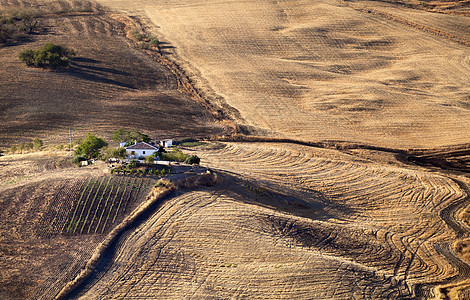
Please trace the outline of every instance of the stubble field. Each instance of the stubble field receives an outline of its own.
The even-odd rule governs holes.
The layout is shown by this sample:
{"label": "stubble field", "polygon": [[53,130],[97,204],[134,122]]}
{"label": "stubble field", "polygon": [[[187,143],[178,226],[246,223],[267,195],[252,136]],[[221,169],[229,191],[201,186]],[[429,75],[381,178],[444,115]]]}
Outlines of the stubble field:
{"label": "stubble field", "polygon": [[[445,2],[418,2],[418,7],[371,1],[203,1],[99,0],[100,5],[135,18],[166,44],[164,56],[178,64],[197,89],[201,98],[236,124],[240,133],[295,140],[291,143],[215,142],[184,151],[200,156],[203,164],[216,171],[221,181],[215,187],[181,188],[166,198],[143,220],[106,250],[107,258],[78,286],[64,294],[69,298],[92,299],[228,299],[470,299],[470,216],[468,193],[470,107],[468,77],[470,72],[468,11],[464,2],[455,2],[455,10],[448,10]],[[1,267],[14,275],[0,279],[5,297],[48,298],[56,296],[77,274],[110,227],[100,225],[99,217],[87,222],[87,216],[111,215],[112,209],[99,211],[100,204],[117,196],[112,191],[126,186],[83,169],[75,175],[64,161],[58,164],[35,157],[33,164],[17,167],[23,160],[5,156],[1,161],[15,176],[4,179],[2,202],[3,220],[1,246],[8,260]],[[109,19],[109,14],[50,18],[49,23],[66,37],[92,33],[70,43],[78,49],[89,49],[90,61],[83,58],[65,75],[22,69],[10,53],[0,48],[1,58],[25,78],[38,75],[42,83],[52,80],[64,80],[73,84],[64,89],[54,81],[57,105],[69,105],[65,99],[85,99],[83,114],[76,115],[76,124],[94,124],[98,131],[109,135],[110,127],[130,122],[147,132],[163,132],[164,127],[144,121],[158,114],[172,122],[180,118],[191,122],[179,122],[170,130],[173,135],[207,137],[223,130],[211,111],[186,94],[177,93],[178,77],[127,43],[124,24]],[[20,111],[37,108],[38,96],[50,88],[16,89],[4,83],[10,103],[8,113],[17,116],[19,121],[5,123],[11,132],[29,132],[32,121]],[[24,273],[28,262],[45,265],[39,248],[60,244],[65,255],[51,254],[65,266]],[[50,240],[15,232],[30,232],[42,222],[49,211],[51,228],[59,228]],[[50,175],[70,174],[61,181],[39,182],[31,173],[50,174],[47,165],[65,169]],[[64,184],[76,189],[67,205],[49,207],[61,194]],[[163,97],[175,106],[153,106]],[[133,103],[140,103],[133,115],[126,112]],[[19,99],[31,99],[36,101],[24,106]],[[36,124],[45,125],[53,119],[46,117]],[[16,247],[14,239],[30,246]],[[60,34],[46,38],[61,41]],[[93,74],[80,74],[85,70],[94,70]],[[76,98],[64,97],[79,92]],[[92,51],[91,46],[107,52]],[[40,127],[33,125],[31,135]],[[3,140],[9,140],[6,129]]]}
{"label": "stubble field", "polygon": [[[393,7],[374,1],[338,1],[334,0],[316,1],[203,1],[99,0],[102,4],[147,19],[158,27],[156,31],[175,47],[174,53],[201,88],[215,101],[224,101],[239,111],[240,122],[253,127],[260,132],[309,141],[328,139],[358,142],[404,148],[433,146],[466,143],[470,124],[468,74],[470,70],[468,46],[434,34],[427,28],[419,28],[425,25],[446,35],[453,34],[460,40],[469,41],[468,15],[440,14],[398,6]],[[375,12],[392,13],[392,18]]]}

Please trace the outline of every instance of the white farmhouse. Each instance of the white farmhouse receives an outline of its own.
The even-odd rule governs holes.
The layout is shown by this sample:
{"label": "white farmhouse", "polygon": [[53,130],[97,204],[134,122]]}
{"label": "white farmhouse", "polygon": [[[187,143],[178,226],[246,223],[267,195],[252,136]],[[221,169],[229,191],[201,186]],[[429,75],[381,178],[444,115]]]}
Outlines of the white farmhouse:
{"label": "white farmhouse", "polygon": [[161,146],[171,148],[173,143],[173,140],[171,139],[167,139],[165,140],[161,140],[159,143]]}
{"label": "white farmhouse", "polygon": [[141,142],[134,145],[125,148],[128,155],[131,155],[137,158],[142,157],[150,156],[151,155],[159,150],[159,147],[153,145],[145,142]]}

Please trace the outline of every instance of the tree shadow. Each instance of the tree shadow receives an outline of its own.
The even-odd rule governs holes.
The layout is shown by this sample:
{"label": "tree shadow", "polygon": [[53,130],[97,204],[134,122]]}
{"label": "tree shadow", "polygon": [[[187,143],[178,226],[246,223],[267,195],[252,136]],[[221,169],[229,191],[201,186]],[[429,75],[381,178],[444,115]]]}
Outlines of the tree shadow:
{"label": "tree shadow", "polygon": [[111,68],[91,65],[101,63],[101,61],[89,58],[81,57],[76,57],[71,62],[70,67],[67,71],[68,75],[82,79],[109,84],[132,89],[136,89],[135,85],[116,79],[116,76],[129,77],[133,74],[124,71],[118,70]]}
{"label": "tree shadow", "polygon": [[159,42],[159,43],[158,47],[161,54],[171,54],[171,52],[169,51],[165,51],[170,49],[174,49],[177,47],[172,46],[170,43],[164,42]]}

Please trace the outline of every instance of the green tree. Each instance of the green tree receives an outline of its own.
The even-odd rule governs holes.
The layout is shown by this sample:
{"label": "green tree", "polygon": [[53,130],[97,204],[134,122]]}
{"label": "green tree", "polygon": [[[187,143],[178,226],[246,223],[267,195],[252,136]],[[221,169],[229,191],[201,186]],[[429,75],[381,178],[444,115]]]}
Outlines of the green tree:
{"label": "green tree", "polygon": [[49,67],[53,68],[64,67],[68,67],[70,63],[70,58],[75,55],[75,51],[60,45],[56,45],[52,43],[47,43],[39,50],[33,50],[29,49],[22,51],[19,55],[19,59],[23,62],[28,66],[40,67],[44,68]]}
{"label": "green tree", "polygon": [[84,139],[80,141],[78,148],[75,151],[75,155],[86,155],[88,159],[89,158],[95,158],[99,156],[99,150],[109,144],[106,141],[101,138],[99,138],[94,135],[88,132]]}
{"label": "green tree", "polygon": [[199,165],[200,161],[200,158],[196,155],[191,155],[187,157],[185,161],[186,164],[195,164]]}
{"label": "green tree", "polygon": [[32,141],[33,147],[34,150],[36,151],[40,149],[43,145],[43,141],[38,138],[37,138]]}
{"label": "green tree", "polygon": [[131,130],[119,129],[113,132],[113,141],[121,142],[132,143],[135,141],[140,142],[144,141],[145,142],[150,142],[151,138],[147,135],[144,134],[137,131]]}

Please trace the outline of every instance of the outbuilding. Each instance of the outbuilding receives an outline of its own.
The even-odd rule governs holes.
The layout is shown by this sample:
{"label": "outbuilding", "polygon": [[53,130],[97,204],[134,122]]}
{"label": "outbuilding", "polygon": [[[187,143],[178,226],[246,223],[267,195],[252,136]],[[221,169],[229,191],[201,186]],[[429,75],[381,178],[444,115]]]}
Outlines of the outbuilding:
{"label": "outbuilding", "polygon": [[167,139],[165,140],[160,140],[159,144],[164,147],[166,147],[171,148],[173,143],[173,140],[171,139]]}
{"label": "outbuilding", "polygon": [[126,147],[126,150],[127,154],[136,157],[136,158],[143,157],[151,156],[152,155],[159,150],[159,147],[153,145],[145,142],[140,142],[136,144],[128,147]]}

